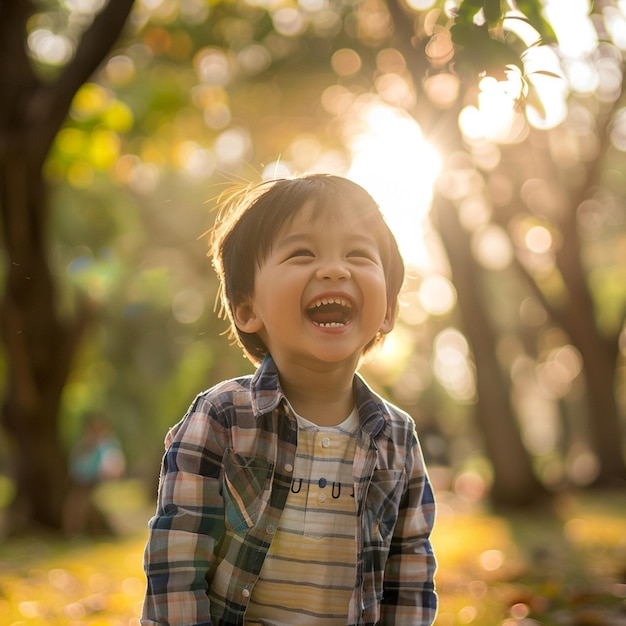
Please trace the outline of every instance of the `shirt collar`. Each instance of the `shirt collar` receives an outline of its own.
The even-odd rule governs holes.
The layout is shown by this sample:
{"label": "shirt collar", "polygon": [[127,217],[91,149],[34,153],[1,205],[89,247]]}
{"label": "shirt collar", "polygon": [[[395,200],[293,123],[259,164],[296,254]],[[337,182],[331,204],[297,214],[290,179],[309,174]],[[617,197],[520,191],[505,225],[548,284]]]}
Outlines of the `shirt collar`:
{"label": "shirt collar", "polygon": [[[373,437],[382,432],[383,436],[390,436],[390,425],[389,412],[385,401],[370,388],[361,376],[357,373],[354,378],[355,401],[361,428]],[[268,354],[264,358],[261,364],[253,375],[251,383],[251,405],[255,417],[273,410],[286,398],[281,388],[277,369],[272,357]]]}
{"label": "shirt collar", "polygon": [[251,403],[253,412],[256,417],[264,413],[274,410],[282,400],[286,398],[281,388],[276,366],[271,356],[267,354],[253,376],[251,382]]}

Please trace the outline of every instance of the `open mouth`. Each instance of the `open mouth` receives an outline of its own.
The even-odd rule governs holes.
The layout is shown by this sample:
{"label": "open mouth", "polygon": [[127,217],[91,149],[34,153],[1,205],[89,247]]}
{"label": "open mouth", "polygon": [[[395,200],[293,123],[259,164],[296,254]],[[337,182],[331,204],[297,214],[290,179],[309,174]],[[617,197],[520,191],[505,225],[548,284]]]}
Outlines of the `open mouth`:
{"label": "open mouth", "polygon": [[306,310],[308,318],[316,325],[322,327],[340,327],[345,325],[351,321],[354,314],[352,305],[347,299],[339,297],[331,297],[318,299]]}

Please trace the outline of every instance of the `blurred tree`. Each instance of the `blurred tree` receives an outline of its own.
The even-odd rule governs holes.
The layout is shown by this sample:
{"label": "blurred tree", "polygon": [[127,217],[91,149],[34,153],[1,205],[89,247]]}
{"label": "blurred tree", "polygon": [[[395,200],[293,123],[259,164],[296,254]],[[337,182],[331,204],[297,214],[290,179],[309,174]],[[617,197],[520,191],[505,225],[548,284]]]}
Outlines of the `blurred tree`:
{"label": "blurred tree", "polygon": [[[453,128],[462,133],[463,169],[473,171],[483,185],[476,195],[482,195],[484,205],[490,207],[492,222],[509,236],[514,262],[536,299],[577,350],[584,368],[587,402],[587,426],[597,465],[594,485],[622,484],[626,478],[622,430],[616,391],[620,358],[620,342],[626,317],[626,294],[615,292],[610,316],[601,311],[607,302],[599,298],[598,280],[609,280],[619,268],[619,260],[605,269],[588,264],[590,244],[584,231],[590,209],[604,214],[599,221],[617,219],[616,241],[623,236],[624,220],[609,208],[624,194],[623,180],[614,178],[615,166],[623,162],[616,135],[624,109],[624,45],[619,28],[626,23],[624,14],[613,1],[596,2],[589,18],[582,12],[574,23],[561,16],[563,26],[586,38],[587,50],[575,62],[563,47],[552,48],[561,56],[539,55],[543,43],[555,42],[552,26],[542,16],[544,3],[518,2],[525,15],[502,2],[465,1],[447,25],[456,48],[446,65],[462,77],[485,76],[481,95],[496,84],[491,75],[513,90],[515,80],[520,84],[517,97],[524,105],[514,109],[505,134],[490,141],[501,146],[501,163],[495,167],[480,160],[487,142],[476,140],[460,118]],[[456,281],[461,311],[470,310],[464,317],[476,360],[479,396],[489,397],[493,379],[480,386],[481,372],[493,377],[495,346],[485,333],[475,333],[471,330],[481,317],[476,311],[477,285],[467,289],[470,278]],[[461,223],[448,215],[441,232],[453,268],[467,276],[480,273],[480,264],[470,248],[481,233],[471,228],[454,228]],[[551,96],[556,102],[569,97],[560,124],[549,124],[547,108],[554,105],[539,87],[544,79],[561,83]],[[438,218],[454,204],[459,212],[468,196],[450,202],[450,192],[443,191],[435,202]],[[452,231],[464,236],[467,255],[457,264],[459,239],[451,239]],[[516,29],[519,21],[532,25],[530,46]],[[593,89],[574,75],[584,67],[591,72]],[[491,426],[487,426],[484,413],[482,421],[487,438],[500,416],[494,414]],[[504,181],[510,202],[503,202],[496,196]],[[532,233],[545,237],[543,244],[532,243]],[[454,160],[459,163],[459,154],[447,150]],[[485,339],[491,347],[483,356]],[[610,206],[598,206],[599,197]]]}
{"label": "blurred tree", "polygon": [[[432,215],[445,250],[457,296],[462,328],[470,344],[475,365],[476,392],[475,417],[493,471],[490,496],[494,505],[523,507],[546,499],[547,491],[536,475],[521,435],[517,417],[511,401],[511,385],[498,359],[498,328],[492,314],[493,306],[484,284],[484,271],[475,257],[470,233],[463,225],[454,199],[467,200],[468,195],[454,178],[454,169],[471,170],[472,156],[466,155],[466,144],[457,119],[463,106],[475,97],[480,76],[506,77],[506,70],[524,72],[522,56],[526,48],[521,42],[502,38],[504,16],[511,10],[506,3],[477,0],[465,0],[450,15],[437,8],[416,25],[410,8],[395,0],[389,0],[389,5],[399,37],[396,45],[407,59],[414,59],[410,65],[414,81],[428,87],[424,80],[450,80],[443,92],[433,90],[413,112],[429,139],[446,158],[440,190],[433,198]],[[549,37],[552,30],[536,10],[532,12],[533,23]],[[417,40],[424,53],[416,64],[414,48]],[[520,14],[520,20],[531,21],[527,15]]]}
{"label": "blurred tree", "polygon": [[78,304],[73,319],[60,313],[56,287],[49,261],[49,227],[48,194],[43,172],[45,161],[57,134],[64,122],[75,93],[94,71],[116,41],[133,4],[133,0],[118,0],[108,3],[97,16],[84,15],[83,31],[70,61],[54,76],[38,73],[26,43],[29,31],[27,24],[35,10],[35,4],[27,0],[3,0],[0,4],[0,83],[3,95],[0,101],[0,205],[5,256],[5,275],[0,314],[6,359],[7,381],[1,414],[2,424],[9,438],[12,471],[16,484],[16,497],[7,516],[7,530],[20,529],[33,524],[60,529],[65,491],[65,456],[58,437],[59,404],[78,342],[89,318],[89,304],[85,301]]}

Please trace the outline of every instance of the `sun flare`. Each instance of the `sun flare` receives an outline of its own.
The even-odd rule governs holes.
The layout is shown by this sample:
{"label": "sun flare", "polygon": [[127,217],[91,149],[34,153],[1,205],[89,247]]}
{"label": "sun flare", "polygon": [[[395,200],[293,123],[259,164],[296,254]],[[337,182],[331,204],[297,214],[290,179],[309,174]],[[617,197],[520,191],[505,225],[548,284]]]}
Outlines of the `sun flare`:
{"label": "sun flare", "polygon": [[353,137],[350,146],[353,156],[347,176],[367,189],[377,202],[398,242],[399,247],[407,265],[418,269],[429,267],[429,257],[424,241],[424,222],[431,205],[433,185],[441,167],[441,157],[424,139],[420,128],[414,119],[397,109],[381,104],[372,104],[363,113],[365,128]]}

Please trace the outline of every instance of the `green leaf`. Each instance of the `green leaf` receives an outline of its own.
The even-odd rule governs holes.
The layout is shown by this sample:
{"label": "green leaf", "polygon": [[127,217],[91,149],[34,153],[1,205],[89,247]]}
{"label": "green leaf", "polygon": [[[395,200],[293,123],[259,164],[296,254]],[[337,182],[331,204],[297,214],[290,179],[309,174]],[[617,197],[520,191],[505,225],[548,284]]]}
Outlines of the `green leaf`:
{"label": "green leaf", "polygon": [[517,8],[527,17],[528,21],[539,34],[542,40],[545,44],[556,43],[557,39],[556,35],[551,25],[544,17],[541,10],[542,4],[537,0],[517,0]]}
{"label": "green leaf", "polygon": [[469,26],[475,25],[474,22],[475,17],[484,7],[484,0],[464,0],[458,8],[455,17],[455,24]]}
{"label": "green leaf", "polygon": [[562,76],[553,72],[546,70],[536,70],[538,71],[531,72],[527,75],[529,76],[534,74],[538,74],[550,77],[562,79]]}
{"label": "green leaf", "polygon": [[501,8],[501,4],[500,0],[485,0],[484,5],[484,10],[485,16],[490,27],[495,25],[502,21],[503,15]]}
{"label": "green leaf", "polygon": [[460,73],[475,76],[485,73],[496,78],[504,80],[506,76],[506,69],[508,65],[513,65],[523,71],[523,63],[518,53],[506,43],[491,37],[487,25],[477,25],[455,24],[451,29],[453,43],[457,46],[455,53],[455,70]]}

